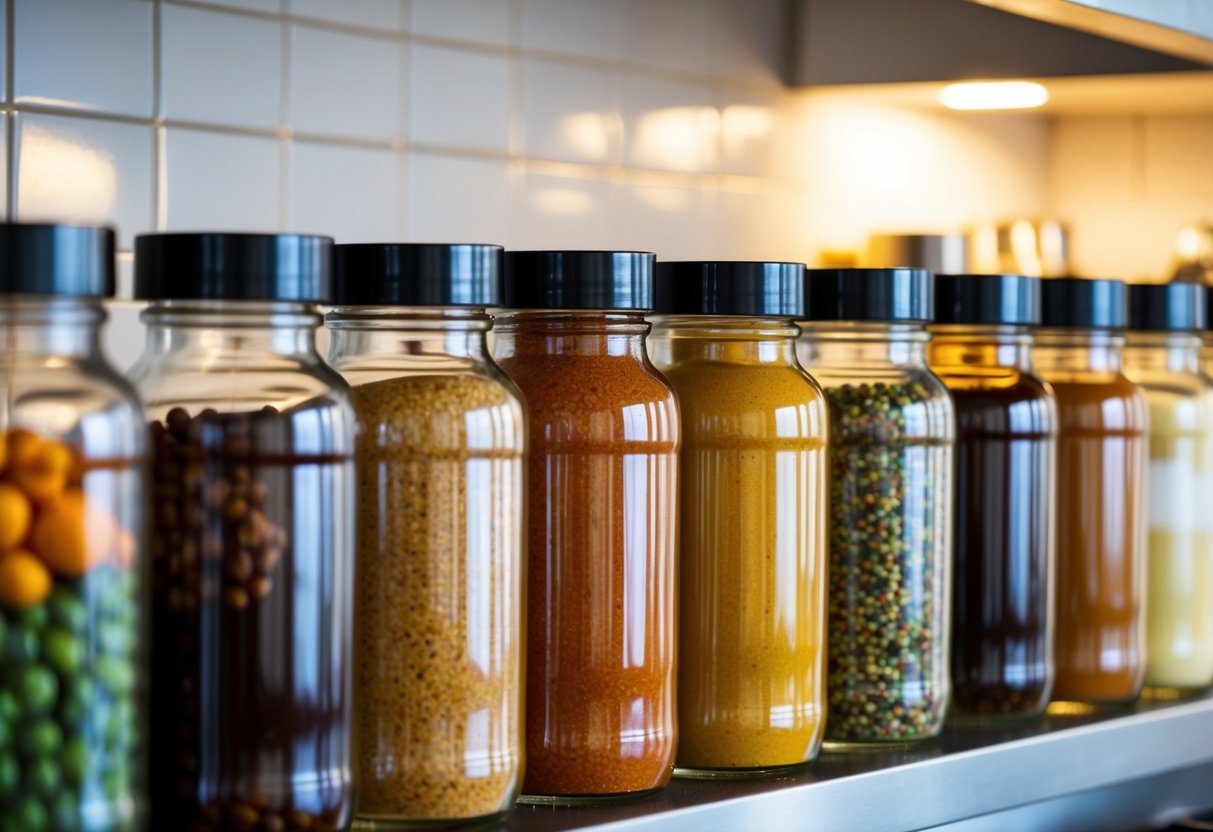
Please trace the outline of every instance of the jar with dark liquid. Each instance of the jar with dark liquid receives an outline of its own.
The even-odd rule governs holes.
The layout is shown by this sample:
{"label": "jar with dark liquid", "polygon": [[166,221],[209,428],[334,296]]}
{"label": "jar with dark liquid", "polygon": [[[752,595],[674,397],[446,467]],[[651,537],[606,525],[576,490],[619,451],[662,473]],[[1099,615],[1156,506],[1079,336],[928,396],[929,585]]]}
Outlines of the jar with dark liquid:
{"label": "jar with dark liquid", "polygon": [[351,818],[350,762],[355,422],[344,381],[319,359],[313,337],[321,321],[313,304],[329,301],[330,239],[289,235],[165,234],[140,236],[136,242],[136,296],[148,300],[146,351],[131,373],[148,406],[153,455],[152,522],[152,828],[192,830],[300,830],[331,832],[347,828]]}
{"label": "jar with dark liquid", "polygon": [[1032,356],[1040,373],[1053,387],[1058,406],[1058,520],[1054,699],[1096,707],[1134,702],[1140,695],[1145,671],[1145,604],[1147,549],[1146,489],[1148,440],[1148,408],[1142,390],[1122,372],[1125,317],[1125,288],[1118,281],[1057,278],[1042,282],[1042,328],[1038,330]]}
{"label": "jar with dark liquid", "polygon": [[1045,711],[1053,684],[1053,609],[1057,414],[1051,388],[1032,371],[1029,327],[1040,323],[1039,280],[1018,275],[940,275],[936,277],[936,314],[928,361],[952,394],[957,420],[956,485],[953,517],[955,557],[951,666],[953,713],[962,716],[1008,715],[1033,716]]}

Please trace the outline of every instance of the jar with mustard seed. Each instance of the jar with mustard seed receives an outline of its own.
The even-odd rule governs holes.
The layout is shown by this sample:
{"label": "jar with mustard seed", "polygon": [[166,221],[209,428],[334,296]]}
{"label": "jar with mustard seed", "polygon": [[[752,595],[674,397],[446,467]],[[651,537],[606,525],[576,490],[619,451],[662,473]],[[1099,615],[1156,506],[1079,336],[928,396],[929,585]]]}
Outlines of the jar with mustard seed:
{"label": "jar with mustard seed", "polygon": [[933,315],[932,274],[920,268],[807,270],[806,277],[806,315],[797,349],[803,365],[825,390],[829,408],[830,518],[826,748],[918,741],[936,736],[942,728],[950,692],[949,666],[953,460],[956,418],[945,385],[926,365],[927,326]]}
{"label": "jar with mustard seed", "polygon": [[825,589],[827,509],[826,458],[827,408],[822,390],[802,368],[796,356],[797,320],[804,317],[804,265],[778,262],[658,262],[654,329],[649,341],[655,362],[679,395],[683,441],[680,460],[679,647],[678,686],[679,740],[675,776],[706,777],[755,776],[807,762],[817,754],[824,729]]}
{"label": "jar with mustard seed", "polygon": [[1053,685],[1057,411],[1051,387],[1035,373],[1031,358],[1031,328],[1040,322],[1040,279],[1018,275],[953,274],[936,276],[935,321],[928,351],[931,368],[944,380],[954,401],[957,421],[956,480],[953,518],[955,558],[951,653],[952,715],[968,718],[1032,717],[1044,713]]}
{"label": "jar with mustard seed", "polygon": [[331,303],[331,239],[316,236],[219,233],[171,233],[138,236],[135,245],[135,297],[148,301],[146,349],[130,374],[146,402],[152,450],[151,829],[230,831],[306,829],[312,832],[345,831],[353,818],[351,778],[355,422],[346,384],[321,358],[315,347],[319,303]]}
{"label": "jar with mustard seed", "polygon": [[502,305],[508,309],[497,317],[494,356],[525,396],[529,420],[527,645],[526,666],[526,765],[522,801],[545,803],[596,802],[644,795],[667,785],[673,769],[676,740],[675,692],[677,504],[679,420],[675,391],[651,363],[646,348],[646,312],[652,308],[654,255],[642,252],[580,251],[506,252]]}
{"label": "jar with mustard seed", "polygon": [[334,310],[325,318],[332,337],[328,362],[351,384],[351,397],[361,428],[358,443],[356,614],[354,661],[356,732],[354,760],[357,779],[356,828],[395,829],[490,818],[508,811],[518,794],[523,770],[522,715],[525,424],[521,396],[490,357],[485,339],[492,323],[484,308],[499,304],[502,248],[490,245],[360,244],[334,247]]}

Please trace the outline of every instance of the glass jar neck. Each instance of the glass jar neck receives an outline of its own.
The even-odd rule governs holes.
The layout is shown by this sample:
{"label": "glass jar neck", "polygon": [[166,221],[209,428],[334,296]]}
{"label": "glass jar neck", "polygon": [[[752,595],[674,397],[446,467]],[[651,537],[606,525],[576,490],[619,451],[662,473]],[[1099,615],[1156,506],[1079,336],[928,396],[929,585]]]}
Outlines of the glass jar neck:
{"label": "glass jar neck", "polygon": [[1036,368],[1043,373],[1077,371],[1107,373],[1121,373],[1125,339],[1123,333],[1115,332],[1072,329],[1045,329],[1036,332],[1034,338],[1033,357]]}
{"label": "glass jar neck", "polygon": [[329,361],[337,369],[343,364],[364,359],[392,359],[404,357],[423,363],[427,357],[462,358],[477,362],[488,360],[486,335],[492,326],[492,320],[482,308],[467,308],[337,307],[324,318],[331,335]]}
{"label": "glass jar neck", "polygon": [[1125,363],[1137,368],[1182,373],[1191,373],[1199,371],[1202,342],[1199,334],[1183,332],[1133,332],[1128,334],[1124,351]]}
{"label": "glass jar neck", "polygon": [[569,355],[625,358],[647,360],[645,337],[650,329],[641,312],[628,312],[593,310],[511,311],[499,316],[494,330],[499,352],[504,356],[538,356]]}
{"label": "glass jar neck", "polygon": [[303,358],[317,358],[314,333],[323,320],[312,304],[290,302],[212,301],[154,301],[141,316],[147,330],[145,357],[168,353],[198,351],[244,353],[266,353]]}
{"label": "glass jar neck", "polygon": [[929,337],[924,325],[856,322],[802,322],[803,353],[807,358],[804,364],[837,367],[908,366],[925,366],[926,360],[925,349]]}
{"label": "glass jar neck", "polygon": [[1031,335],[1026,327],[1018,326],[935,325],[930,328],[931,339],[928,352],[932,366],[962,368],[967,366],[990,368],[1005,368],[1028,372],[1032,370]]}
{"label": "glass jar neck", "polygon": [[660,365],[694,361],[747,364],[793,365],[797,363],[796,344],[799,331],[792,319],[761,317],[718,316],[664,316],[653,319],[653,331],[650,338],[653,360]]}
{"label": "glass jar neck", "polygon": [[100,353],[100,328],[106,317],[100,301],[95,299],[37,297],[33,296],[7,296],[0,299],[0,346],[10,360],[54,356],[86,358]]}

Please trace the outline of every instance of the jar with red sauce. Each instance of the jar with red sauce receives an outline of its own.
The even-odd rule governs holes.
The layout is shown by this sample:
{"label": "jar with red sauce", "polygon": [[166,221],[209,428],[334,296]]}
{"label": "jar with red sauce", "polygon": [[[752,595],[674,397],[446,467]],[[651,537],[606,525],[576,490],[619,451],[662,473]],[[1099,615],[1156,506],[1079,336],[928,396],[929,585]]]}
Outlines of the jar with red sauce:
{"label": "jar with red sauce", "polygon": [[676,491],[680,434],[676,396],[666,379],[652,366],[646,350],[644,313],[652,307],[653,254],[638,252],[536,251],[506,253],[502,314],[496,328],[495,358],[525,396],[531,428],[528,493],[529,545],[526,686],[526,767],[522,802],[573,803],[642,795],[666,786],[671,776],[676,748],[675,681]]}

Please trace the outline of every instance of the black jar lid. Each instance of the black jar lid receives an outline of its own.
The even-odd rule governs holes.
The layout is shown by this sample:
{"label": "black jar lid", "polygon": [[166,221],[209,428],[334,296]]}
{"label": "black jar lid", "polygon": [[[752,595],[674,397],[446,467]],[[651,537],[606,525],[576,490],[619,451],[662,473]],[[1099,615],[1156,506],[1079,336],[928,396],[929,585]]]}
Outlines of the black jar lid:
{"label": "black jar lid", "polygon": [[224,300],[326,303],[331,302],[332,239],[324,236],[289,234],[206,233],[166,233],[139,235],[135,241],[135,298],[150,300]]}
{"label": "black jar lid", "polygon": [[591,309],[648,311],[652,309],[654,253],[635,251],[506,251],[501,305],[513,309]]}
{"label": "black jar lid", "polygon": [[1126,322],[1125,302],[1126,298],[1125,284],[1118,280],[1060,277],[1041,280],[1042,297],[1041,325],[1045,327],[1107,329],[1124,329]]}
{"label": "black jar lid", "polygon": [[1206,324],[1207,291],[1203,285],[1191,283],[1170,283],[1166,284],[1129,284],[1127,288],[1128,294],[1128,329],[1134,331],[1162,331],[1195,332],[1204,328]]}
{"label": "black jar lid", "polygon": [[1041,317],[1041,302],[1040,279],[1033,277],[1011,274],[937,274],[935,278],[935,322],[945,324],[1032,326],[1039,324]]}
{"label": "black jar lid", "polygon": [[859,321],[899,323],[929,322],[933,315],[933,284],[931,272],[923,268],[893,268],[807,269],[805,275],[806,321]]}
{"label": "black jar lid", "polygon": [[335,305],[366,306],[494,306],[499,303],[503,248],[495,245],[461,244],[390,243],[386,244],[343,244],[334,246],[333,301]]}
{"label": "black jar lid", "polygon": [[804,313],[804,264],[786,262],[733,261],[663,261],[656,264],[654,283],[654,313],[661,314],[762,316],[802,318]]}
{"label": "black jar lid", "polygon": [[54,224],[1,223],[0,228],[0,294],[18,294],[94,298],[113,297],[115,290],[115,234],[111,228]]}

